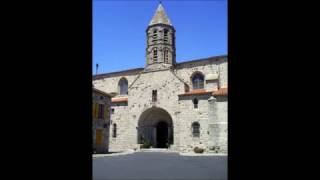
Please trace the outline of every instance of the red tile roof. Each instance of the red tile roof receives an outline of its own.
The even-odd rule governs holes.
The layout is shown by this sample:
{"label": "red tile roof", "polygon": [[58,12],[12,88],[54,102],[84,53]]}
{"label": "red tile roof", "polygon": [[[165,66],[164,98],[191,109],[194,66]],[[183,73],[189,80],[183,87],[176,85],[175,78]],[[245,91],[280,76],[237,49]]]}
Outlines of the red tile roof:
{"label": "red tile roof", "polygon": [[225,88],[221,88],[216,91],[213,92],[213,95],[216,96],[227,96],[228,94],[228,89],[226,86]]}
{"label": "red tile roof", "polygon": [[209,94],[211,93],[215,96],[227,96],[228,94],[228,90],[227,92],[228,88],[226,87],[213,91],[208,91],[204,89],[201,89],[193,90],[189,92],[183,93],[185,94],[180,94],[180,96],[193,95]]}
{"label": "red tile roof", "polygon": [[207,91],[204,89],[197,89],[195,90],[194,90],[187,92],[183,94],[179,94],[182,96],[189,95],[194,95],[209,94],[214,92],[212,91]]}
{"label": "red tile roof", "polygon": [[128,102],[128,98],[124,97],[126,98],[112,98],[112,102],[114,103],[123,102]]}

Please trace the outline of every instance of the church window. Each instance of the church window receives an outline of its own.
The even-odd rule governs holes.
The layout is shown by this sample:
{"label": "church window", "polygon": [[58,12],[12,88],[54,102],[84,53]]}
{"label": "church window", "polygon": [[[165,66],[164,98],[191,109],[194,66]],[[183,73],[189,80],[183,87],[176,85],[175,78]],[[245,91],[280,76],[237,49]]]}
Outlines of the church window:
{"label": "church window", "polygon": [[152,102],[156,102],[157,100],[157,90],[153,90],[152,93]]}
{"label": "church window", "polygon": [[193,104],[195,109],[199,108],[198,107],[198,99],[196,98],[194,99],[193,100]]}
{"label": "church window", "polygon": [[202,74],[198,73],[197,73],[192,77],[193,89],[203,89],[204,87],[204,76]]}
{"label": "church window", "polygon": [[168,41],[168,30],[166,29],[164,29],[164,42],[167,43]]}
{"label": "church window", "polygon": [[158,57],[157,53],[157,49],[154,49],[153,52],[153,57],[154,61],[157,61],[157,57]]}
{"label": "church window", "polygon": [[157,30],[154,30],[153,33],[153,37],[152,35],[153,41],[152,39],[153,43],[155,41],[157,41]]}
{"label": "church window", "polygon": [[193,122],[192,125],[192,133],[193,137],[200,137],[200,124],[197,122]]}
{"label": "church window", "polygon": [[120,95],[123,95],[128,94],[128,81],[124,78],[122,78],[119,82]]}
{"label": "church window", "polygon": [[117,134],[117,125],[115,124],[113,124],[113,132],[112,137],[115,138],[116,138]]}

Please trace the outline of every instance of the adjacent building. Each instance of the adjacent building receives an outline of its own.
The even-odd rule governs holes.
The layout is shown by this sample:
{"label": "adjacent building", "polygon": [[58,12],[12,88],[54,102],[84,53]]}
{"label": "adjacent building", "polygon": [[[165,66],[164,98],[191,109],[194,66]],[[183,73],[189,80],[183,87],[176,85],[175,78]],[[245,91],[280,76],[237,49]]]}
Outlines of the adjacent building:
{"label": "adjacent building", "polygon": [[92,106],[92,122],[93,144],[93,152],[96,153],[105,153],[109,151],[109,133],[110,121],[110,117],[111,95],[97,89],[93,88],[92,93],[92,101],[93,99]]}

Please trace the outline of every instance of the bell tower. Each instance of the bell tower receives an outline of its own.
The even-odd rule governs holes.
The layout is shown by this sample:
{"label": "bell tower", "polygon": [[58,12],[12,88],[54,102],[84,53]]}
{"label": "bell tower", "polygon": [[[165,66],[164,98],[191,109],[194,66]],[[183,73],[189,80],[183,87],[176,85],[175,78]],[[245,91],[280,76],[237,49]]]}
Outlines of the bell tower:
{"label": "bell tower", "polygon": [[146,60],[146,64],[145,71],[152,70],[170,69],[176,62],[175,35],[175,30],[169,19],[166,14],[161,2],[160,2],[154,15],[148,26],[146,31],[147,35]]}

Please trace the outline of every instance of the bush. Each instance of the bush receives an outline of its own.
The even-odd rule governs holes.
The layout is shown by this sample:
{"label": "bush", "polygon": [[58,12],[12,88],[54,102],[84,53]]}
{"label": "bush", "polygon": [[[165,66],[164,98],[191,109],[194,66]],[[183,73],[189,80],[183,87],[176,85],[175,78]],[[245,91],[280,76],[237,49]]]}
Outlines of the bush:
{"label": "bush", "polygon": [[197,147],[195,147],[194,150],[195,153],[203,153],[204,151],[204,149]]}
{"label": "bush", "polygon": [[150,148],[151,147],[151,143],[149,141],[145,140],[144,142],[143,140],[142,146],[141,144],[140,148]]}

